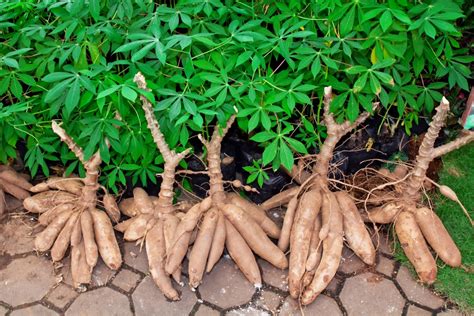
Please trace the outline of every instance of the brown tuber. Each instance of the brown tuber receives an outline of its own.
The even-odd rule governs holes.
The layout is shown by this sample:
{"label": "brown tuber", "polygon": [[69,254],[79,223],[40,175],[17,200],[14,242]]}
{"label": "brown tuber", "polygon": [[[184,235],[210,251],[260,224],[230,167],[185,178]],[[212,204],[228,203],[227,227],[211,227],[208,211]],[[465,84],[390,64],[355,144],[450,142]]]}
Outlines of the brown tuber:
{"label": "brown tuber", "polygon": [[92,156],[89,160],[85,160],[83,151],[73,140],[60,125],[53,121],[52,126],[53,130],[70,149],[83,165],[86,171],[86,177],[82,179],[52,177],[46,181],[30,188],[36,194],[25,199],[23,205],[29,212],[41,214],[38,222],[46,228],[35,237],[35,249],[42,252],[50,250],[53,262],[61,261],[70,246],[71,250],[71,272],[74,286],[78,287],[91,282],[91,273],[97,262],[99,254],[109,268],[116,270],[122,265],[122,259],[109,216],[115,221],[120,216],[113,197],[105,192],[104,202],[107,212],[96,209],[97,199],[97,191],[100,187],[98,183],[98,170],[102,160],[98,152]]}

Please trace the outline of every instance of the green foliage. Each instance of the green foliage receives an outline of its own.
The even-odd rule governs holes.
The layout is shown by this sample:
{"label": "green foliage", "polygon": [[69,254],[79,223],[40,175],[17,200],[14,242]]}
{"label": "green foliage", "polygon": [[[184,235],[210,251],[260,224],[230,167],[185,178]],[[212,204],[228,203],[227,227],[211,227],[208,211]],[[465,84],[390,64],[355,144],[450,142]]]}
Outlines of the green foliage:
{"label": "green foliage", "polygon": [[[23,138],[27,145],[26,163],[34,175],[39,167],[48,175],[46,162],[58,155],[70,173],[79,166],[65,146],[60,144],[50,130],[50,120],[61,118],[65,127],[85,150],[87,157],[99,149],[107,166],[103,170],[103,181],[114,189],[129,176],[135,181],[154,181],[161,159],[148,132],[138,99],[141,93],[153,102],[160,124],[171,147],[179,151],[189,146],[189,139],[199,133],[208,134],[208,127],[216,122],[223,124],[232,113],[238,112],[238,125],[264,146],[263,163],[276,169],[281,165],[290,168],[294,161],[294,155],[320,143],[325,131],[320,123],[322,88],[331,84],[337,95],[331,109],[339,119],[355,120],[362,110],[371,110],[371,102],[379,100],[385,109],[396,106],[408,129],[421,112],[430,112],[446,84],[434,83],[447,80],[449,88],[457,86],[467,90],[468,64],[472,59],[457,41],[461,34],[455,22],[464,17],[457,3],[449,1],[426,1],[413,3],[403,0],[391,0],[381,4],[376,1],[246,1],[188,0],[169,6],[146,0],[77,0],[63,1],[41,0],[9,0],[0,2],[0,99],[3,104],[0,114],[2,161],[14,155],[15,144]],[[142,71],[148,79],[151,93],[138,90],[131,79],[137,71]],[[105,145],[105,137],[110,141],[110,149]]]}

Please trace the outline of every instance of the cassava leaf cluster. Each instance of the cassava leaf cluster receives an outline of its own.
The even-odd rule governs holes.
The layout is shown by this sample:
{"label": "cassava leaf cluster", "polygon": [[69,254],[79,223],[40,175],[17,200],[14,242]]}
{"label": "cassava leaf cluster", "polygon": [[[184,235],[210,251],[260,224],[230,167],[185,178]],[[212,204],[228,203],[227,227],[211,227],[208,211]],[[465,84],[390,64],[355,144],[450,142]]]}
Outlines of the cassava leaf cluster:
{"label": "cassava leaf cluster", "polygon": [[[99,149],[106,165],[103,169],[103,182],[115,190],[129,176],[136,182],[154,181],[163,160],[154,145],[137,98],[142,93],[152,101],[163,131],[171,147],[179,151],[190,146],[190,139],[198,133],[207,133],[209,125],[225,122],[231,113],[238,112],[238,125],[252,140],[264,145],[262,165],[291,167],[296,153],[306,154],[308,148],[318,145],[325,132],[319,122],[323,86],[331,85],[337,95],[331,109],[341,119],[355,120],[362,111],[371,109],[371,102],[380,101],[385,110],[395,107],[408,130],[420,113],[431,112],[435,103],[440,100],[442,89],[457,86],[467,91],[470,72],[467,64],[472,60],[458,42],[461,34],[456,23],[463,18],[460,1],[420,1],[392,0],[383,2],[367,0],[351,1],[249,1],[188,0],[161,4],[146,0],[75,0],[63,1],[41,0],[8,0],[0,2],[0,162],[14,156],[17,143],[23,139],[27,149],[25,160],[33,175],[40,169],[48,175],[48,164],[59,157],[69,172],[82,168],[50,130],[51,120],[61,118],[65,126],[89,156]],[[152,92],[139,91],[131,80],[138,70],[146,75]],[[264,170],[257,163],[252,180],[263,182]]]}

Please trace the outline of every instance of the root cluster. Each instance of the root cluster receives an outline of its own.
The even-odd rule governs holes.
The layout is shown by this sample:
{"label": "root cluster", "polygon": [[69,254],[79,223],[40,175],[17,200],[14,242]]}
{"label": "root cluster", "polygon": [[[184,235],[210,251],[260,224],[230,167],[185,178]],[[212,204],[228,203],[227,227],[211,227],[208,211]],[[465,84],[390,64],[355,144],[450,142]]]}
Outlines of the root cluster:
{"label": "root cluster", "polygon": [[[427,178],[426,172],[431,161],[474,140],[474,132],[466,132],[457,139],[449,143],[435,148],[434,144],[445,121],[449,110],[449,102],[444,98],[436,109],[436,113],[423,140],[413,167],[402,165],[397,166],[393,172],[383,169],[378,172],[372,170],[368,171],[372,176],[369,181],[363,183],[364,192],[357,192],[362,199],[363,214],[366,221],[381,224],[394,223],[396,234],[405,253],[414,267],[421,281],[430,284],[435,281],[437,274],[437,266],[428,244],[441,260],[453,267],[459,267],[461,263],[461,256],[460,252],[436,213],[430,208],[424,206],[422,202],[424,183],[435,183]],[[464,208],[453,191],[449,187],[436,184],[443,195],[457,202]]]}
{"label": "root cluster", "polygon": [[[145,242],[150,271],[156,284],[167,297],[173,300],[179,299],[179,294],[172,286],[170,275],[179,282],[182,263],[190,246],[189,257],[189,285],[194,288],[201,284],[205,271],[210,272],[222,255],[225,248],[249,281],[259,287],[262,282],[261,277],[254,253],[283,270],[289,264],[284,254],[269,238],[278,238],[281,230],[258,206],[233,193],[225,193],[221,170],[221,142],[234,121],[236,116],[231,117],[224,128],[216,126],[210,140],[200,138],[207,150],[208,174],[210,178],[210,191],[208,197],[188,209],[186,213],[181,213],[177,207],[172,204],[175,170],[180,160],[187,154],[188,150],[178,154],[170,151],[163,137],[149,101],[142,96],[142,102],[149,128],[157,145],[165,160],[165,167],[162,175],[163,179],[158,198],[150,197],[141,189],[134,189],[134,198],[123,201],[120,206],[123,213],[133,217],[117,225],[116,229],[124,232],[124,239],[133,241]],[[140,73],[135,76],[135,81],[141,89],[147,89],[144,77]],[[249,189],[238,181],[231,181],[234,186]]]}
{"label": "root cluster", "polygon": [[18,173],[12,168],[8,166],[4,165],[0,165],[0,219],[5,215],[6,211],[6,204],[5,193],[9,194],[15,198],[19,200],[23,200],[30,196],[30,190],[32,186],[28,181],[28,177]]}
{"label": "root cluster", "polygon": [[352,197],[346,192],[331,192],[328,185],[328,178],[329,164],[338,141],[365,120],[369,114],[365,113],[354,123],[347,122],[337,124],[329,110],[332,97],[332,88],[328,86],[325,90],[324,101],[325,108],[324,119],[328,131],[328,135],[318,155],[311,171],[305,170],[301,164],[290,172],[293,178],[301,186],[292,188],[277,195],[262,204],[262,208],[267,209],[288,203],[281,234],[278,245],[282,251],[286,251],[289,245],[290,250],[289,265],[289,290],[292,297],[299,300],[304,305],[310,304],[327,286],[333,278],[339,266],[342,253],[344,237],[350,248],[367,264],[372,266],[375,262],[375,250],[370,237]]}
{"label": "root cluster", "polygon": [[70,149],[84,165],[86,172],[86,178],[63,178],[53,177],[44,182],[31,187],[30,191],[37,194],[26,198],[23,203],[26,210],[30,212],[39,214],[39,223],[46,228],[35,237],[35,249],[40,252],[51,251],[52,262],[57,262],[63,259],[69,247],[71,247],[71,274],[75,288],[90,283],[92,271],[96,264],[99,256],[110,269],[116,270],[121,266],[122,260],[120,252],[113,229],[111,220],[118,221],[120,213],[114,198],[106,192],[103,199],[103,204],[106,212],[97,209],[97,191],[100,187],[98,183],[98,170],[101,160],[99,153],[94,154],[89,160],[85,160],[82,149],[78,146],[60,125],[53,121],[52,126],[53,130]]}
{"label": "root cluster", "polygon": [[[208,173],[210,178],[210,189],[209,196],[199,203],[193,206],[183,217],[176,230],[170,253],[168,255],[166,263],[166,273],[173,273],[180,265],[186,254],[189,245],[193,244],[189,256],[189,282],[191,287],[197,287],[202,282],[204,271],[210,272],[226,248],[232,258],[248,280],[256,286],[260,286],[262,282],[260,272],[254,254],[258,255],[280,269],[288,267],[288,262],[284,254],[269,238],[278,238],[280,234],[280,229],[265,213],[263,209],[234,193],[225,193],[221,170],[221,142],[236,117],[232,116],[222,130],[219,126],[215,127],[212,137],[209,141],[200,137],[207,150]],[[192,240],[193,231],[197,231],[196,240]],[[233,181],[233,185],[242,186],[238,181]]]}

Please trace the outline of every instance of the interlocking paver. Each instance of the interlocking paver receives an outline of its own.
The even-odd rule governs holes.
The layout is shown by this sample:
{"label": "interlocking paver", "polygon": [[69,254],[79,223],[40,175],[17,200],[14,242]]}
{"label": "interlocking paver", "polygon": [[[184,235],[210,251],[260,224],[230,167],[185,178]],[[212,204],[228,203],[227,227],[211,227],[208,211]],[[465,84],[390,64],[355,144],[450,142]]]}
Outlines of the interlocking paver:
{"label": "interlocking paver", "polygon": [[280,313],[281,316],[287,316],[302,315],[301,308],[305,316],[306,315],[332,315],[330,316],[342,315],[341,311],[335,300],[325,295],[319,295],[314,302],[307,306],[300,306],[298,302],[289,296],[285,300],[282,306]]}
{"label": "interlocking paver", "polygon": [[135,245],[135,243],[129,242],[125,242],[124,245],[123,259],[125,263],[135,269],[144,273],[148,273],[148,263],[145,248],[144,246],[140,252],[140,247]]}
{"label": "interlocking paver", "polygon": [[256,302],[257,305],[262,307],[273,312],[275,312],[280,304],[282,299],[285,297],[282,297],[278,294],[268,290],[263,290],[260,294],[260,295]]}
{"label": "interlocking paver", "polygon": [[401,315],[405,301],[392,281],[386,279],[372,273],[364,273],[359,275],[346,279],[345,283],[340,295],[340,298],[349,315]]}
{"label": "interlocking paver", "polygon": [[349,249],[346,247],[343,248],[342,256],[340,264],[338,271],[348,274],[351,274],[356,273],[367,267],[363,261]]}
{"label": "interlocking paver", "polygon": [[8,310],[4,307],[0,305],[0,315],[6,315],[6,314]]}
{"label": "interlocking paver", "polygon": [[119,316],[132,315],[128,298],[122,294],[107,287],[103,287],[95,290],[82,293],[72,304],[65,313],[66,316],[79,316],[86,315],[91,316],[108,315]]}
{"label": "interlocking paver", "polygon": [[216,265],[210,273],[204,277],[204,281],[199,288],[199,290],[202,299],[212,303],[223,308],[227,308],[244,304],[250,301],[251,298],[255,291],[254,285],[250,283],[238,269],[230,258],[224,256]]}
{"label": "interlocking paver", "polygon": [[44,306],[37,304],[39,305],[35,305],[20,309],[12,311],[13,312],[9,315],[16,316],[55,316],[59,314],[49,309]]}
{"label": "interlocking paver", "polygon": [[95,287],[99,286],[103,286],[107,284],[114,276],[117,272],[108,268],[102,260],[100,257],[96,265],[93,270],[91,281],[91,285]]}
{"label": "interlocking paver", "polygon": [[415,281],[409,271],[405,266],[400,267],[396,280],[399,284],[403,290],[409,300],[413,301],[422,305],[435,309],[440,307],[444,304],[444,300],[434,294],[427,288]]}
{"label": "interlocking paver", "polygon": [[221,314],[218,311],[211,308],[210,307],[203,304],[200,304],[198,309],[196,313],[195,312],[195,316],[217,316]]}
{"label": "interlocking paver", "polygon": [[50,292],[47,297],[47,301],[49,302],[60,309],[64,308],[66,306],[74,299],[79,295],[78,293],[69,287],[64,284],[60,284]]}
{"label": "interlocking paver", "polygon": [[[147,275],[134,291],[132,297],[135,308],[135,312],[137,316],[144,315],[151,315],[156,314],[158,310],[160,315],[173,316],[186,315],[190,312],[197,301],[196,295],[190,290],[188,286],[180,287],[175,284],[173,286],[181,292],[181,301],[173,302],[168,301],[149,276]],[[187,284],[187,279],[182,280]]]}
{"label": "interlocking paver", "polygon": [[258,309],[254,306],[247,306],[249,307],[236,308],[238,309],[231,310],[225,313],[225,315],[234,316],[272,316],[269,312]]}
{"label": "interlocking paver", "polygon": [[24,217],[12,218],[7,221],[0,223],[0,253],[4,252],[10,255],[20,254],[34,251],[34,239],[35,233],[38,229],[33,228],[34,223],[30,221],[30,217],[26,216]]}
{"label": "interlocking paver", "polygon": [[15,306],[40,300],[45,295],[55,282],[52,265],[47,258],[31,255],[25,258],[20,258],[12,261],[2,270],[0,270],[0,299],[10,305]]}
{"label": "interlocking paver", "polygon": [[117,275],[112,282],[112,284],[118,287],[127,292],[128,292],[134,288],[138,282],[141,276],[131,271],[126,269],[122,269]]}
{"label": "interlocking paver", "polygon": [[410,305],[408,308],[407,312],[407,316],[428,316],[432,315],[432,313],[426,310],[413,305]]}
{"label": "interlocking paver", "polygon": [[379,261],[376,267],[376,271],[388,276],[391,277],[394,269],[395,264],[394,260],[389,259],[383,256],[379,255]]}
{"label": "interlocking paver", "polygon": [[277,268],[273,266],[267,262],[263,260],[259,259],[258,262],[262,272],[262,277],[264,281],[268,284],[278,288],[284,291],[288,291],[288,269],[282,270]]}

